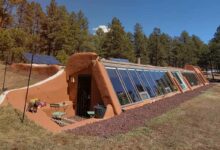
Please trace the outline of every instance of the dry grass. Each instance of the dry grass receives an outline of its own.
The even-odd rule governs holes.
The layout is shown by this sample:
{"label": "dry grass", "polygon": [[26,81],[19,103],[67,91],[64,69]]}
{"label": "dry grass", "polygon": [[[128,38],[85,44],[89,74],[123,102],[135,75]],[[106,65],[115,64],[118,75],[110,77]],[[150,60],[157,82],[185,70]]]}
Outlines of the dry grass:
{"label": "dry grass", "polygon": [[[19,71],[15,72],[11,71],[10,67],[8,67],[6,74],[6,79],[5,88],[10,89],[11,89],[27,86],[28,78],[28,72],[23,72]],[[48,77],[44,76],[40,76],[39,74],[33,73],[31,77],[31,84],[33,84],[42,80]],[[0,93],[3,91],[1,91],[2,89],[3,79],[5,66],[0,63]]]}
{"label": "dry grass", "polygon": [[[130,147],[144,149],[144,147],[151,149],[214,149],[220,149],[220,118],[219,114],[220,106],[220,98],[219,100],[220,92],[220,84],[199,96],[195,98],[190,101],[186,102],[179,107],[164,114],[152,120],[143,127],[131,132],[126,135],[121,135],[116,143],[121,142],[128,146],[125,149]],[[122,140],[124,139],[130,139],[128,140]],[[135,143],[131,141],[135,141],[136,145]]]}
{"label": "dry grass", "polygon": [[64,149],[200,149],[220,149],[220,118],[219,114],[220,106],[220,83],[202,94],[184,103],[177,108],[166,113],[147,122],[145,126],[129,132],[125,134],[118,135],[107,139],[98,137],[79,136],[68,133],[56,134],[49,133],[28,120],[22,125],[19,119],[20,113],[9,106],[0,108],[0,149],[49,149],[53,150]]}

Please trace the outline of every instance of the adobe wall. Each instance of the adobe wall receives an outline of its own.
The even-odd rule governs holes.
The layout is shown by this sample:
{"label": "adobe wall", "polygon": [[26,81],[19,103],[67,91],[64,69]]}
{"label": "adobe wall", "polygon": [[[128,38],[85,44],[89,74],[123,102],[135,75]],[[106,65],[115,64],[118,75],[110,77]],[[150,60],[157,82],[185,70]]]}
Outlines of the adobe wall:
{"label": "adobe wall", "polygon": [[98,55],[95,53],[89,52],[87,53],[78,53],[71,56],[70,57],[67,63],[66,68],[66,74],[67,80],[69,80],[68,78],[72,75],[73,75],[81,71],[86,69],[87,68],[92,65],[92,60],[94,60],[98,59]]}
{"label": "adobe wall", "polygon": [[[67,91],[66,74],[64,70],[60,70],[58,73],[53,76],[49,78],[30,87],[29,91],[28,100],[28,101],[33,98],[38,98],[47,103],[56,103],[66,101],[70,100],[69,99],[69,95],[68,97]],[[55,123],[51,120],[50,116],[47,115],[46,111],[42,109],[38,109],[38,113],[34,114],[27,112],[26,113],[29,119],[33,120],[34,121],[38,124],[51,131],[60,131],[60,127]],[[21,111],[23,111],[24,104],[25,100],[26,88],[22,88],[20,89],[16,89],[8,92],[7,91],[4,99],[15,108]],[[68,109],[68,113],[72,114],[72,109]]]}
{"label": "adobe wall", "polygon": [[106,106],[110,104],[113,108],[115,114],[120,114],[121,112],[121,107],[117,99],[117,97],[112,86],[105,69],[101,62],[99,62],[97,54],[93,53],[79,53],[71,56],[67,64],[66,69],[66,78],[69,86],[68,87],[68,91],[70,98],[71,101],[73,101],[73,106],[76,106],[77,100],[77,93],[78,79],[78,75],[83,74],[90,74],[92,78],[92,87],[91,91],[92,95],[90,96],[92,97],[91,104],[92,102],[91,107],[97,104],[98,103],[102,103]]}
{"label": "adobe wall", "polygon": [[101,96],[105,104],[105,106],[110,105],[108,104],[112,105],[114,112],[114,113],[118,115],[119,114],[122,112],[120,102],[119,104],[118,98],[116,94],[109,78],[105,68],[104,69],[104,65],[101,62],[97,61],[94,64],[93,71],[93,75],[95,78],[97,85],[98,88],[101,94]]}

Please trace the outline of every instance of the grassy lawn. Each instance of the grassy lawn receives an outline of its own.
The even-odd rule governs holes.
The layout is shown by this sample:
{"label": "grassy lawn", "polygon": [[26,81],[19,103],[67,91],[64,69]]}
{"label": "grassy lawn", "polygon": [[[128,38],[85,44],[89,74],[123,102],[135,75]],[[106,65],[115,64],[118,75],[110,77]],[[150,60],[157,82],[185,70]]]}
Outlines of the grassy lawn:
{"label": "grassy lawn", "polygon": [[166,113],[147,122],[145,126],[129,132],[125,134],[118,135],[110,138],[91,137],[74,135],[69,133],[53,134],[46,131],[26,119],[25,123],[22,125],[19,120],[20,112],[18,112],[9,106],[4,107],[0,109],[0,149],[49,149],[53,150],[60,149],[200,149],[220,149],[220,118],[219,114],[220,110],[220,83],[202,94],[184,103],[178,107]]}
{"label": "grassy lawn", "polygon": [[[7,71],[6,78],[5,88],[10,89],[11,89],[27,86],[28,78],[28,72],[23,72],[19,71],[15,72],[11,71],[12,70],[8,67]],[[33,72],[31,79],[31,84],[33,84],[42,80],[48,77],[45,76],[42,76],[38,74],[34,73]],[[0,93],[1,93],[3,81],[4,73],[5,66],[0,63]]]}

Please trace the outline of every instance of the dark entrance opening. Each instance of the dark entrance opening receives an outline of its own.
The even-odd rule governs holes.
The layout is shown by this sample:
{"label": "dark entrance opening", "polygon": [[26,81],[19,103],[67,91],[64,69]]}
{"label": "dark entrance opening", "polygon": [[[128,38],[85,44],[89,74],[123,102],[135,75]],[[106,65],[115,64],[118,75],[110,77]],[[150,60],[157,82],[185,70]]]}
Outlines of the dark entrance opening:
{"label": "dark entrance opening", "polygon": [[78,116],[87,117],[88,117],[87,110],[88,112],[90,108],[91,96],[91,76],[87,75],[81,75],[79,76],[78,77],[78,85],[77,102],[77,106],[76,113]]}

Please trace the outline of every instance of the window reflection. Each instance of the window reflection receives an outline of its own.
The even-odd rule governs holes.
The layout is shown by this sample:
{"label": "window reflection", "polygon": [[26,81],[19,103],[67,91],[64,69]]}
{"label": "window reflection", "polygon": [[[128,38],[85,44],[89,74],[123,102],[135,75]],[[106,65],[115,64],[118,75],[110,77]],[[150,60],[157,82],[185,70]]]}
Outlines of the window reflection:
{"label": "window reflection", "polygon": [[174,87],[170,79],[169,78],[167,73],[165,72],[160,72],[161,78],[162,81],[164,85],[164,89],[165,93],[171,93],[169,92],[175,91],[174,88]]}
{"label": "window reflection", "polygon": [[144,88],[142,84],[137,75],[135,70],[128,70],[128,72],[130,75],[130,76],[134,83],[139,93],[139,95],[140,95],[142,100],[150,98],[149,94],[148,93]]}
{"label": "window reflection", "polygon": [[[172,92],[178,90],[170,79],[168,72],[163,71],[145,70],[130,69],[122,68],[117,68],[106,67],[109,76],[112,83],[114,89],[118,97],[119,101],[121,105],[124,105],[136,102],[143,100],[149,99],[149,98],[161,95]],[[187,74],[186,76],[192,80],[195,80],[193,76]]]}
{"label": "window reflection", "polygon": [[199,85],[199,82],[195,74],[191,72],[183,72],[182,74],[187,80],[191,86],[195,86]]}
{"label": "window reflection", "polygon": [[130,102],[128,96],[127,96],[125,91],[118,76],[116,72],[116,69],[107,69],[108,74],[112,83],[114,89],[121,105],[129,104]]}
{"label": "window reflection", "polygon": [[168,72],[165,72],[165,73],[164,77],[167,82],[169,85],[172,91],[177,91],[178,89],[177,88],[171,80],[168,74]]}
{"label": "window reflection", "polygon": [[180,85],[183,90],[187,88],[185,83],[182,78],[181,78],[179,73],[177,72],[172,72],[172,74],[177,81]]}
{"label": "window reflection", "polygon": [[137,74],[142,82],[144,86],[148,93],[149,93],[150,97],[155,97],[156,95],[153,88],[153,84],[150,83],[153,82],[152,79],[148,79],[150,78],[146,79],[144,72],[145,71],[137,71]]}
{"label": "window reflection", "polygon": [[163,92],[163,88],[161,84],[157,75],[158,74],[153,71],[145,71],[145,74],[147,78],[151,78],[152,79],[152,83],[154,86],[153,85],[155,92],[156,90],[157,95],[163,95],[164,93]]}
{"label": "window reflection", "polygon": [[128,93],[133,101],[134,102],[140,101],[140,99],[141,101],[140,96],[135,88],[132,83],[126,70],[124,69],[118,69],[119,74],[120,74],[123,81],[125,85],[126,90],[127,88]]}

